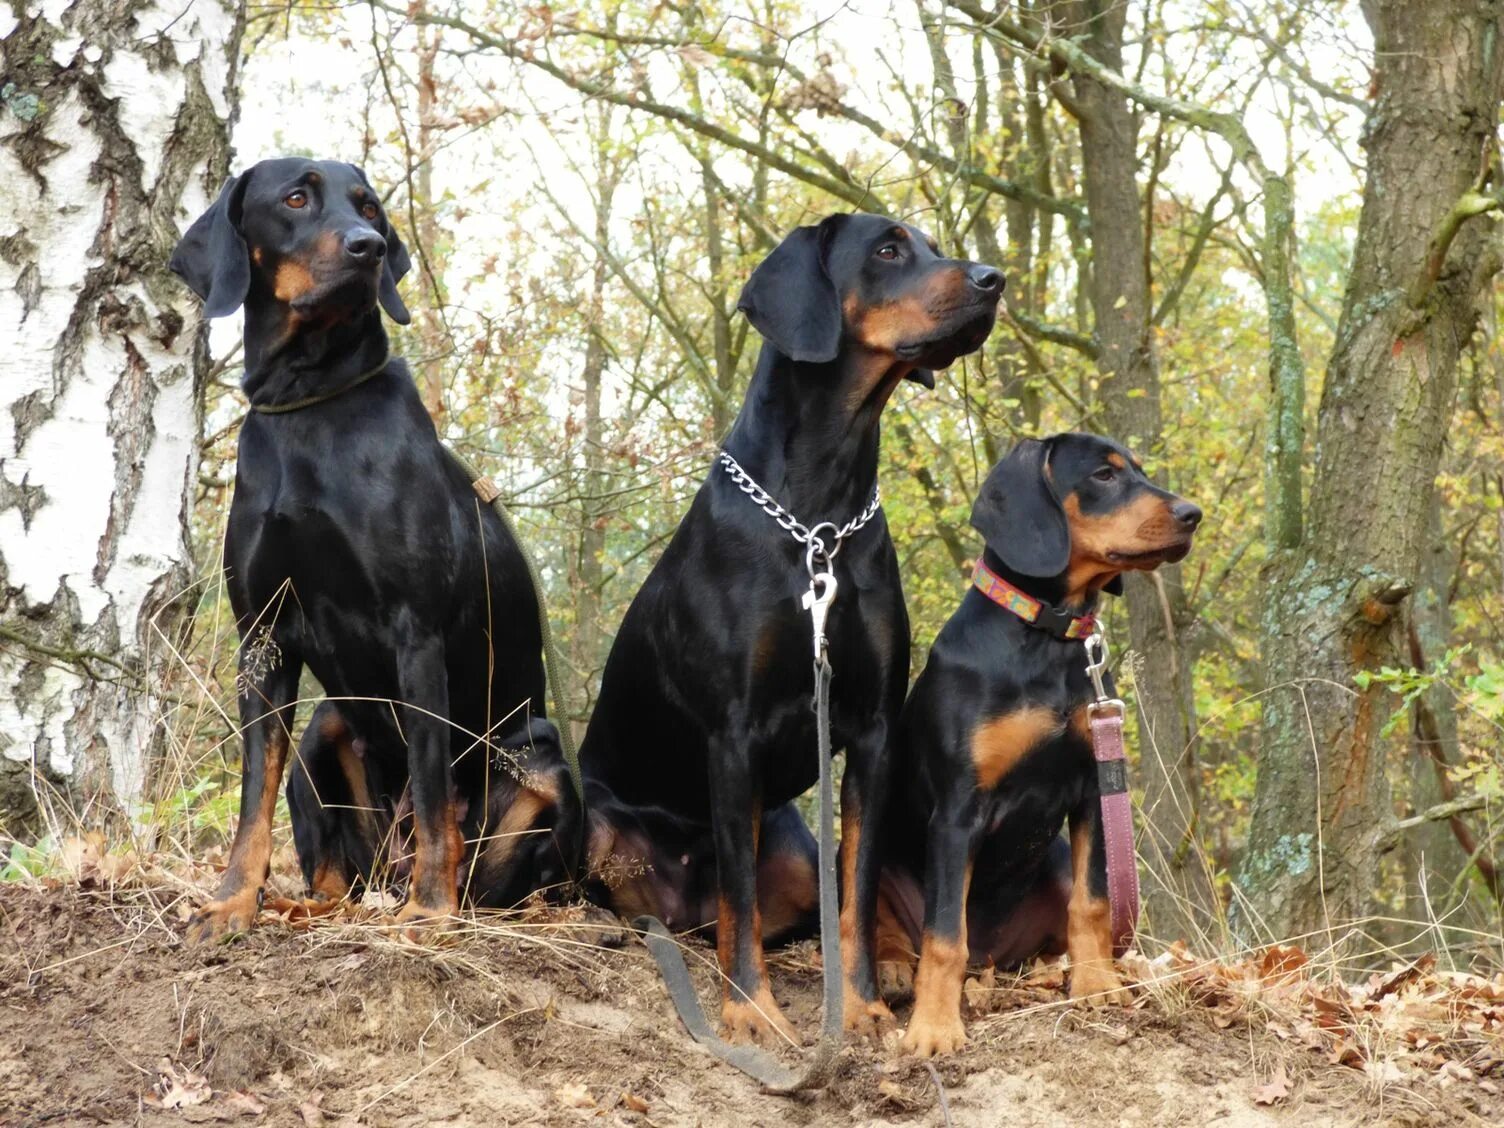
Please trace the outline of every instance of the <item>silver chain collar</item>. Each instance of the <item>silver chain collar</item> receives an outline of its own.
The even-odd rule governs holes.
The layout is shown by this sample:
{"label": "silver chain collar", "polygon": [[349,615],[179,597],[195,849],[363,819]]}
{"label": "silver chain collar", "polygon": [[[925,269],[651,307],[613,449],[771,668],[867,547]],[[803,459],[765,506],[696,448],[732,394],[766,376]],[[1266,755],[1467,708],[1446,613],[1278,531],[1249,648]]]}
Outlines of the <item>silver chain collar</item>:
{"label": "silver chain collar", "polygon": [[[740,489],[797,542],[806,546],[806,567],[812,579],[817,573],[817,563],[823,559],[827,568],[839,551],[843,541],[869,523],[881,508],[880,489],[875,485],[871,499],[859,515],[840,527],[829,521],[818,523],[812,527],[806,526],[783,507],[747,473],[729,453],[723,451],[718,454],[718,462]],[[827,547],[822,533],[825,529],[833,533],[833,542]]]}

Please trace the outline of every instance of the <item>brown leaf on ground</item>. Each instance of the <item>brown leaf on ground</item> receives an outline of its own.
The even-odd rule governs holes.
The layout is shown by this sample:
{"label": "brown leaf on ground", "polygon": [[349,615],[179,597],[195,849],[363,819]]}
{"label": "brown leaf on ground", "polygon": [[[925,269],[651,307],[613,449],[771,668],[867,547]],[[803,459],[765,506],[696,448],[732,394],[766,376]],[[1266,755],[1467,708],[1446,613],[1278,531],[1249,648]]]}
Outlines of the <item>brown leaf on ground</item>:
{"label": "brown leaf on ground", "polygon": [[320,1128],[324,1123],[324,1118],[321,1108],[323,1093],[315,1093],[300,1103],[298,1107],[298,1112],[306,1128]]}
{"label": "brown leaf on ground", "polygon": [[223,1094],[221,1102],[228,1111],[241,1116],[262,1116],[266,1110],[265,1104],[253,1094],[245,1090],[234,1090]]}
{"label": "brown leaf on ground", "polygon": [[596,1107],[596,1102],[586,1086],[580,1083],[567,1083],[557,1088],[554,1094],[557,1101],[563,1106],[578,1109],[592,1108]]}
{"label": "brown leaf on ground", "polygon": [[183,1109],[204,1103],[212,1097],[213,1092],[207,1078],[164,1058],[158,1066],[158,1077],[151,1090],[143,1095],[143,1102],[150,1107],[162,1109]]}
{"label": "brown leaf on ground", "polygon": [[630,1111],[641,1114],[646,1114],[650,1107],[648,1101],[628,1090],[621,1094],[621,1104]]}
{"label": "brown leaf on ground", "polygon": [[1277,1064],[1268,1082],[1255,1088],[1252,1094],[1255,1105],[1274,1105],[1286,1099],[1290,1094],[1290,1081],[1284,1063]]}

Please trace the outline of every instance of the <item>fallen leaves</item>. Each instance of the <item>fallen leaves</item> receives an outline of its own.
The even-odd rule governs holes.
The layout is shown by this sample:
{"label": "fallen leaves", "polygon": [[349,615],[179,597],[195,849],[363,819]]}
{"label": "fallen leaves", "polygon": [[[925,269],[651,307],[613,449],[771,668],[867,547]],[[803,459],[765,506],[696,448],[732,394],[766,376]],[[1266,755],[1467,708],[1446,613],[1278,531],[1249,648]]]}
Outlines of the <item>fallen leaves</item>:
{"label": "fallen leaves", "polygon": [[1252,1095],[1255,1104],[1272,1106],[1285,1100],[1290,1094],[1290,1078],[1282,1061],[1276,1067],[1269,1081],[1255,1088]]}
{"label": "fallen leaves", "polygon": [[[1504,1075],[1504,978],[1437,971],[1435,957],[1429,954],[1351,984],[1313,967],[1306,953],[1294,945],[1273,945],[1239,961],[1197,960],[1179,943],[1152,960],[1133,952],[1123,959],[1124,968],[1151,992],[1175,990],[1203,1009],[1213,1023],[1222,1029],[1236,1022],[1256,1022],[1293,1046],[1319,1055],[1326,1064],[1359,1070],[1376,1086],[1400,1084],[1428,1074],[1444,1085],[1468,1083],[1494,1093]],[[1253,1090],[1256,1104],[1273,1104],[1289,1097],[1289,1076],[1281,1064],[1267,1083]]]}
{"label": "fallen leaves", "polygon": [[185,1108],[204,1103],[212,1098],[214,1092],[207,1079],[189,1069],[164,1058],[158,1066],[158,1076],[151,1089],[143,1095],[143,1102],[149,1107],[171,1110]]}
{"label": "fallen leaves", "polygon": [[138,854],[131,850],[116,854],[110,853],[104,834],[96,830],[80,836],[64,838],[59,850],[62,865],[70,877],[85,887],[112,887],[122,882],[139,868]]}

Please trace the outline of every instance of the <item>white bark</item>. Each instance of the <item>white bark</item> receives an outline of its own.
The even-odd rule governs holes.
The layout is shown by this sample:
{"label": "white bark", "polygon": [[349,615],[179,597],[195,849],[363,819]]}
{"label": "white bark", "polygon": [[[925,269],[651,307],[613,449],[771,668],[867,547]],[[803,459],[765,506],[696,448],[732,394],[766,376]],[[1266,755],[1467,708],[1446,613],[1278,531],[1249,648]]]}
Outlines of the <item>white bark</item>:
{"label": "white bark", "polygon": [[[242,16],[232,0],[33,0],[0,2],[0,341],[0,619],[0,772],[48,774],[89,805],[104,799],[129,810],[140,799],[153,755],[160,747],[158,691],[167,672],[158,626],[172,637],[181,621],[177,598],[188,583],[187,509],[196,475],[200,386],[208,360],[196,303],[165,267],[178,232],[211,199],[224,175]],[[106,655],[119,666],[79,658],[82,651]]]}

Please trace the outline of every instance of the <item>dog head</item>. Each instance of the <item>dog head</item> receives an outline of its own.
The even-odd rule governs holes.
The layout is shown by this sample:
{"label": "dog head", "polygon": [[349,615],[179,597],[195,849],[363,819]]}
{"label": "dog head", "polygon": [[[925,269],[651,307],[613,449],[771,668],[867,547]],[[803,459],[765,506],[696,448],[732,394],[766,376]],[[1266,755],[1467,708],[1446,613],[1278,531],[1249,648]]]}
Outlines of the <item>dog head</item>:
{"label": "dog head", "polygon": [[293,321],[325,326],[355,319],[380,305],[398,324],[411,320],[396,285],[411,266],[409,256],[363,171],[343,162],[282,158],[262,161],[228,182],[214,204],[190,226],[175,250],[169,266],[203,299],[206,317],[227,316],[248,301],[275,302],[285,307]]}
{"label": "dog head", "polygon": [[984,537],[988,546],[1008,568],[1024,576],[1043,578],[1063,577],[1068,600],[1075,603],[1098,590],[1121,591],[1121,573],[1131,570],[1147,571],[1182,559],[1189,551],[1203,512],[1198,506],[1153,484],[1129,450],[1102,436],[1075,432],[1021,442],[990,472],[973,507],[971,523]]}
{"label": "dog head", "polygon": [[980,347],[991,331],[1004,287],[1003,273],[989,266],[943,256],[932,238],[916,228],[875,214],[842,214],[795,230],[758,266],[742,291],[738,305],[765,340],[796,361],[824,363],[835,359],[845,340],[908,369],[907,376],[933,388],[933,371]]}

